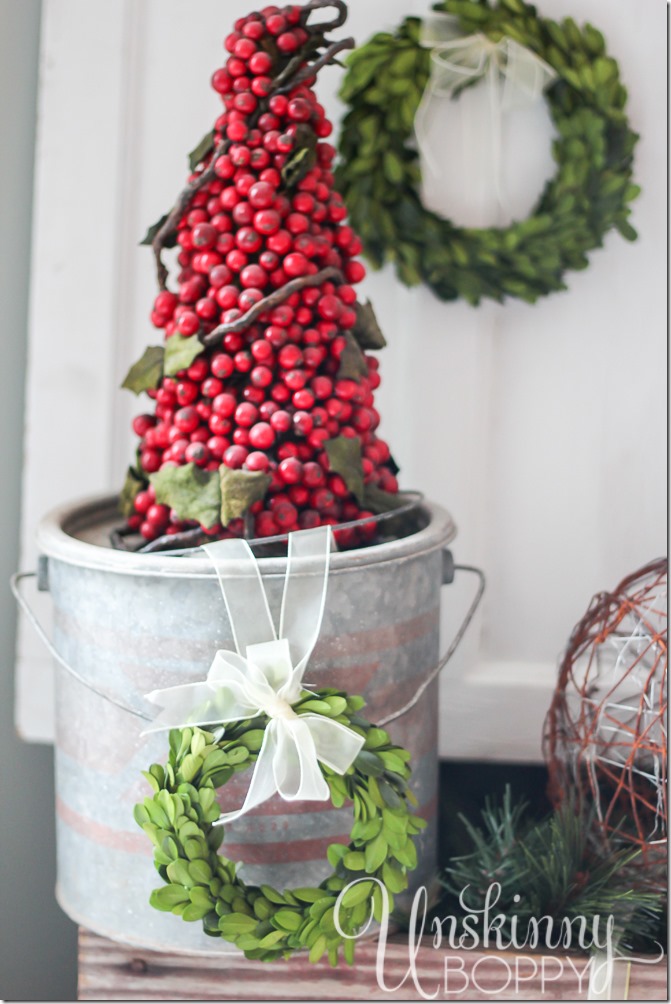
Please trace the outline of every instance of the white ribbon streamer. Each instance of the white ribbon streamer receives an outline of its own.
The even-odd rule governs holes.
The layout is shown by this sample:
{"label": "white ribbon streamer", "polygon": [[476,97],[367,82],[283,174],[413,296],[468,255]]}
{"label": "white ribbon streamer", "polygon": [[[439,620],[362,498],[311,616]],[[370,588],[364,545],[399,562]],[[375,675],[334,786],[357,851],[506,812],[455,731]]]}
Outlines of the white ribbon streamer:
{"label": "white ribbon streamer", "polygon": [[[345,726],[314,713],[299,715],[292,709],[303,693],[303,676],[321,628],[325,604],[330,560],[331,532],[327,526],[291,534],[278,637],[256,559],[246,541],[237,539],[222,541],[203,547],[216,569],[232,629],[236,651],[217,651],[205,681],[152,692],[146,698],[163,708],[147,733],[190,726],[224,725],[265,714],[269,720],[244,804],[240,809],[222,815],[215,826],[234,821],[278,792],[287,801],[308,800],[327,801],[331,794],[319,767],[319,761],[341,775],[347,771],[363,746],[364,739]],[[227,580],[223,563],[232,560],[246,567],[246,576]]]}
{"label": "white ribbon streamer", "polygon": [[508,212],[508,200],[503,186],[502,153],[503,147],[502,132],[504,115],[511,110],[533,105],[557,74],[544,60],[511,38],[505,37],[495,43],[482,33],[461,37],[458,17],[439,13],[424,19],[420,44],[431,49],[431,75],[415,117],[415,134],[420,153],[436,181],[440,179],[441,171],[432,141],[432,125],[441,111],[443,99],[451,99],[458,89],[481,78],[486,82],[489,107],[489,129],[491,145],[491,175],[500,209]]}

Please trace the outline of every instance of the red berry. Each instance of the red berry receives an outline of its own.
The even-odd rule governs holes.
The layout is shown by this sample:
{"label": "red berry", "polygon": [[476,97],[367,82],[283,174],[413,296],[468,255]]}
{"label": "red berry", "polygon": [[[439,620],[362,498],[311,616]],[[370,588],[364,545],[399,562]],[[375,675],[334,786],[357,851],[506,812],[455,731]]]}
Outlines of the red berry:
{"label": "red berry", "polygon": [[283,501],[273,507],[273,517],[280,530],[287,530],[295,524],[298,516],[295,506],[288,501]]}
{"label": "red berry", "polygon": [[[303,98],[297,97],[289,102],[287,110],[288,117],[292,120],[298,122],[308,122],[312,116],[313,112],[310,103]],[[280,47],[280,40],[278,40],[278,47]],[[283,50],[287,52],[292,50]]]}
{"label": "red berry", "polygon": [[303,478],[303,465],[297,458],[287,458],[280,463],[278,469],[280,475],[284,483],[288,485],[299,485]]}
{"label": "red berry", "polygon": [[250,374],[250,379],[254,387],[262,388],[269,387],[273,381],[273,374],[271,369],[266,366],[261,365],[255,367]]}
{"label": "red berry", "polygon": [[287,22],[285,17],[279,13],[274,13],[266,18],[266,27],[269,33],[276,36],[280,35],[287,29]]}
{"label": "red berry", "polygon": [[160,454],[154,449],[146,449],[141,452],[140,461],[142,469],[147,473],[154,473],[159,470],[161,463]]}
{"label": "red berry", "polygon": [[295,32],[286,32],[279,35],[277,39],[277,46],[280,52],[287,54],[295,52],[299,47],[300,44]]}
{"label": "red berry", "polygon": [[[188,463],[194,463],[200,466],[205,466],[210,459],[209,451],[202,441],[194,441],[185,449],[185,458]],[[209,433],[205,433],[207,434],[209,439]]]}
{"label": "red berry", "polygon": [[289,278],[301,277],[309,271],[309,262],[303,253],[294,252],[289,254],[284,258],[282,267]]}
{"label": "red berry", "polygon": [[223,418],[227,418],[234,414],[237,407],[237,401],[234,395],[230,393],[222,393],[216,397],[212,403],[213,412]]}
{"label": "red berry", "polygon": [[249,436],[249,440],[251,445],[260,450],[266,450],[271,448],[275,441],[275,433],[271,425],[267,423],[261,422],[256,424],[250,429]]}
{"label": "red berry", "polygon": [[254,227],[258,234],[266,236],[271,236],[277,234],[281,225],[281,218],[278,212],[273,209],[266,209],[258,211],[254,216],[253,221]]}
{"label": "red berry", "polygon": [[305,411],[296,411],[293,417],[293,427],[297,434],[301,436],[307,436],[312,432],[313,426],[313,418]]}
{"label": "red berry", "polygon": [[232,82],[228,72],[225,68],[220,68],[213,73],[211,80],[211,85],[215,91],[221,94],[225,94],[230,92],[232,86]]}
{"label": "red berry", "polygon": [[191,311],[185,311],[179,318],[177,322],[177,328],[180,334],[185,337],[189,337],[195,335],[200,328],[200,320],[195,312]]}
{"label": "red berry", "polygon": [[150,415],[144,414],[138,416],[133,419],[132,426],[133,430],[138,437],[144,437],[147,431],[155,426],[156,422],[155,418]]}
{"label": "red berry", "polygon": [[258,416],[258,408],[254,405],[248,402],[242,402],[235,410],[235,420],[238,425],[244,428],[250,428],[256,423]]}
{"label": "red berry", "polygon": [[249,453],[248,449],[240,445],[235,445],[228,448],[224,454],[223,459],[224,464],[230,468],[235,469],[241,468],[245,462]]}
{"label": "red berry", "polygon": [[283,410],[277,410],[269,417],[270,424],[275,431],[282,434],[288,432],[292,427],[292,418],[290,414]]}
{"label": "red berry", "polygon": [[134,502],[134,508],[138,514],[145,514],[152,504],[153,502],[153,496],[147,490],[141,491],[136,495]]}
{"label": "red berry", "polygon": [[196,383],[188,380],[178,382],[176,390],[176,395],[178,403],[182,406],[186,406],[192,404],[198,398],[198,387]]}
{"label": "red berry", "polygon": [[208,364],[205,358],[201,357],[193,362],[186,372],[189,379],[197,383],[201,382],[207,377],[209,370]]}
{"label": "red berry", "polygon": [[248,65],[251,72],[256,75],[266,75],[272,68],[272,60],[269,54],[262,51],[258,51],[253,53],[248,61]]}
{"label": "red berry", "polygon": [[253,288],[262,290],[265,286],[268,278],[267,273],[259,265],[251,264],[244,267],[240,274],[240,281],[244,288]]}
{"label": "red berry", "polygon": [[253,471],[259,471],[264,472],[268,470],[270,463],[268,458],[264,452],[256,451],[249,454],[245,462],[246,469]]}
{"label": "red berry", "polygon": [[218,378],[224,380],[231,376],[234,370],[234,366],[233,361],[230,356],[224,353],[218,353],[211,359],[211,370],[213,375]]}
{"label": "red berry", "polygon": [[199,417],[194,407],[189,407],[182,408],[176,412],[174,419],[174,424],[181,432],[188,433],[195,431],[199,424]]}

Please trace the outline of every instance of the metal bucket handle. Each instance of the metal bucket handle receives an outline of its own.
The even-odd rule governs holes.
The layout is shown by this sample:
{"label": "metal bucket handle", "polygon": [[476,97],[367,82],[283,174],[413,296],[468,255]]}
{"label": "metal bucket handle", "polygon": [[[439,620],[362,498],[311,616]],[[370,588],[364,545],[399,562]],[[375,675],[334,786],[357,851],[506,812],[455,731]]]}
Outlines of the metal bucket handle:
{"label": "metal bucket handle", "polygon": [[[74,679],[100,697],[127,713],[149,722],[154,718],[137,709],[132,708],[109,693],[98,688],[79,674],[61,655],[55,647],[19,588],[22,581],[28,579],[37,579],[38,591],[48,591],[48,578],[46,572],[46,560],[41,557],[38,564],[38,571],[15,573],[10,580],[10,587],[18,604],[27,617],[41,640],[51,655]],[[443,548],[443,570],[442,585],[451,584],[457,571],[475,574],[479,580],[477,592],[451,644],[436,666],[422,683],[408,703],[400,709],[377,723],[382,727],[400,718],[414,707],[427,689],[445,667],[458,647],[475,614],[485,590],[485,576],[481,569],[471,566],[454,564],[451,552],[448,548]]]}

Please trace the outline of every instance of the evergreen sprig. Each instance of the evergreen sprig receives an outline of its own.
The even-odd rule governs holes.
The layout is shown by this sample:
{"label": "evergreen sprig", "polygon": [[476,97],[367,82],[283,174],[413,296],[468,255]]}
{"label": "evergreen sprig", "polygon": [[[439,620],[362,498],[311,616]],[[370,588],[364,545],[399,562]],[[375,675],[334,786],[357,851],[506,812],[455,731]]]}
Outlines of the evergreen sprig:
{"label": "evergreen sprig", "polygon": [[614,920],[614,931],[621,945],[630,947],[633,938],[653,941],[659,926],[662,909],[661,896],[629,885],[628,867],[640,852],[616,849],[605,855],[596,851],[589,839],[590,826],[568,808],[559,810],[540,822],[528,822],[525,802],[514,803],[509,786],[500,804],[487,799],[480,827],[460,816],[474,848],[469,854],[452,859],[441,879],[447,894],[436,914],[449,910],[454,913],[463,890],[469,887],[464,897],[468,906],[481,909],[492,883],[499,883],[501,892],[495,910],[508,918],[503,934],[510,937],[512,917],[517,917],[518,930],[524,930],[531,919],[549,916],[557,920],[585,918],[589,928],[597,915],[605,923],[611,915]]}

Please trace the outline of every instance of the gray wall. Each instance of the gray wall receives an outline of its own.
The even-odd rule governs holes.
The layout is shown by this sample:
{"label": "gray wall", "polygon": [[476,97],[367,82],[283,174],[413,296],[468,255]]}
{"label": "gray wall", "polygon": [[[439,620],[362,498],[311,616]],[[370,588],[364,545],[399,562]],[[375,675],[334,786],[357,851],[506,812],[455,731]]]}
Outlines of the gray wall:
{"label": "gray wall", "polygon": [[16,738],[13,722],[13,687],[16,610],[7,582],[17,565],[22,455],[23,400],[26,359],[32,196],[41,0],[0,0],[0,510],[2,517],[0,552],[0,751],[2,803],[0,813],[0,998],[14,1000],[74,1000],[76,996],[76,928],[57,907],[54,896],[55,862],[53,755],[51,747],[26,745]]}

